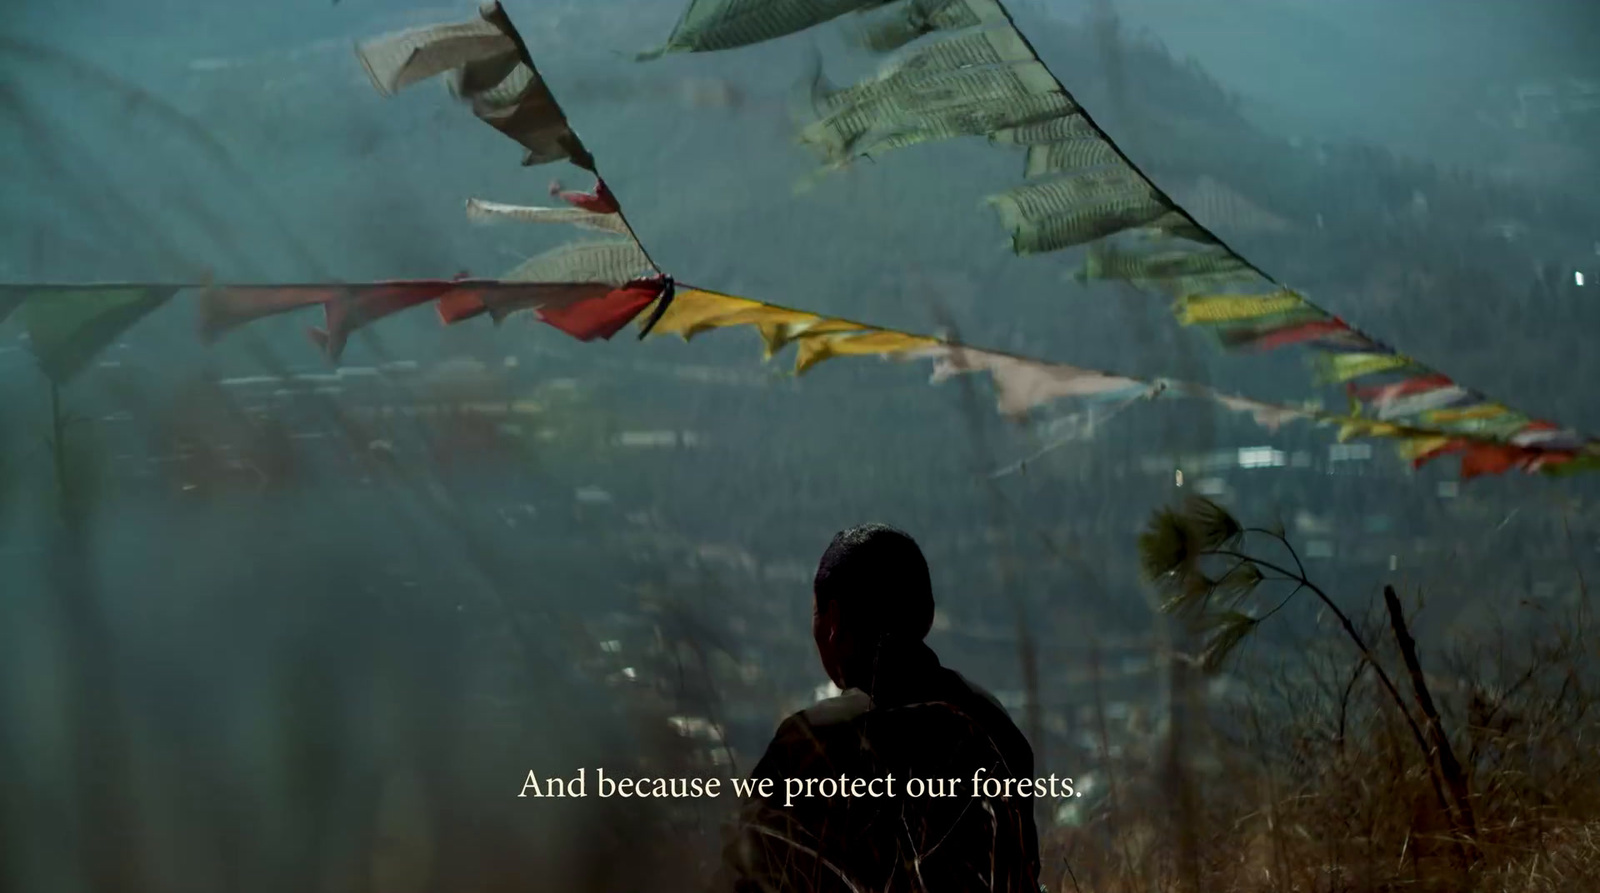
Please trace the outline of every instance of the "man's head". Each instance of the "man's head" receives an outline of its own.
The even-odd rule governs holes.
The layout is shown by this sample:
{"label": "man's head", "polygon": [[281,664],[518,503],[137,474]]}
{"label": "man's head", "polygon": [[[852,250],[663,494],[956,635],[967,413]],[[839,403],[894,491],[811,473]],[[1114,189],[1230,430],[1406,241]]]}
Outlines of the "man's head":
{"label": "man's head", "polygon": [[887,637],[913,642],[922,640],[931,628],[934,611],[929,570],[922,552],[910,535],[883,524],[867,524],[841,531],[833,539],[819,563],[813,587],[814,601],[813,632],[824,668],[834,683],[843,689],[857,683],[880,642]]}

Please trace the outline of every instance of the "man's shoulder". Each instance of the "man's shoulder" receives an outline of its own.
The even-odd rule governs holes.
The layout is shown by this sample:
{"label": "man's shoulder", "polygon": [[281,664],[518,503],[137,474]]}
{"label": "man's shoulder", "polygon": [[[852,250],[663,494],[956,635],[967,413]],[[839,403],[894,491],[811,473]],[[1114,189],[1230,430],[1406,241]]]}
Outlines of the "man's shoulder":
{"label": "man's shoulder", "polygon": [[967,698],[981,701],[985,707],[990,708],[1009,720],[1009,715],[1002,703],[991,693],[962,674],[946,666],[943,670],[947,677],[949,686]]}
{"label": "man's shoulder", "polygon": [[960,689],[962,698],[966,703],[965,709],[975,723],[989,730],[996,744],[1012,758],[1026,760],[1027,766],[1026,771],[1031,772],[1033,753],[1029,743],[1002,702],[987,690],[955,671],[945,668],[951,678],[951,685]]}
{"label": "man's shoulder", "polygon": [[871,699],[864,691],[851,689],[837,696],[825,699],[793,714],[785,721],[784,725],[802,724],[814,729],[824,729],[848,724],[869,712],[873,706]]}
{"label": "man's shoulder", "polygon": [[827,769],[847,755],[847,744],[858,736],[853,730],[857,721],[871,710],[871,701],[863,692],[852,690],[788,715],[779,726],[753,775],[759,777],[790,777],[815,773]]}
{"label": "man's shoulder", "polygon": [[873,709],[873,704],[868,694],[852,688],[838,696],[823,700],[789,715],[780,725],[773,739],[773,749],[791,752],[829,751],[840,746],[841,742],[852,740],[858,736],[857,726]]}

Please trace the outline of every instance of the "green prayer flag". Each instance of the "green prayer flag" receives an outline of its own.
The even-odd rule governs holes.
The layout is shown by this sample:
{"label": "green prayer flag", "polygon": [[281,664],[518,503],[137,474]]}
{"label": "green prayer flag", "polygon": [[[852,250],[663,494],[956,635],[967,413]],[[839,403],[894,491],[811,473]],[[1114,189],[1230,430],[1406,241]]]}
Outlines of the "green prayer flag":
{"label": "green prayer flag", "polygon": [[67,289],[37,289],[28,294],[22,304],[22,316],[30,338],[32,349],[43,371],[56,383],[63,384],[83,369],[102,350],[135,323],[170,299],[178,289],[164,286],[93,286]]}
{"label": "green prayer flag", "polygon": [[26,298],[30,292],[29,288],[16,286],[0,286],[0,323],[4,322]]}
{"label": "green prayer flag", "polygon": [[882,5],[888,0],[692,0],[664,46],[639,54],[639,60],[653,59],[667,53],[716,51],[751,45],[798,32],[854,11]]}
{"label": "green prayer flag", "polygon": [[984,26],[1010,24],[1003,10],[994,0],[907,0],[889,16],[875,18],[855,35],[855,40],[870,50],[885,51],[896,49],[932,32],[942,30],[953,31]]}

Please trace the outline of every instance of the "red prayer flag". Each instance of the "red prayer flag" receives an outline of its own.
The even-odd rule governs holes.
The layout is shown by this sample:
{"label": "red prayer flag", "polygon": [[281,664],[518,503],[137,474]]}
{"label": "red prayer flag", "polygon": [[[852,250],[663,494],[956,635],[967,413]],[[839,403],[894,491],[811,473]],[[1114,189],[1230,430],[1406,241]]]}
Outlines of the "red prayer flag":
{"label": "red prayer flag", "polygon": [[364,326],[390,315],[433,300],[458,286],[453,281],[424,280],[375,284],[357,287],[324,304],[326,329],[312,329],[309,336],[334,362],[339,359],[350,334]]}
{"label": "red prayer flag", "polygon": [[1482,475],[1501,474],[1515,468],[1530,472],[1538,470],[1546,466],[1560,464],[1575,458],[1575,454],[1565,451],[1557,451],[1498,444],[1476,444],[1465,450],[1462,454],[1460,476],[1463,481]]}
{"label": "red prayer flag", "polygon": [[200,316],[199,328],[201,338],[208,343],[230,330],[258,319],[332,301],[349,291],[345,285],[295,285],[291,286],[239,286],[208,288],[203,290],[199,298]]}
{"label": "red prayer flag", "polygon": [[1348,331],[1347,326],[1336,320],[1311,322],[1265,335],[1252,345],[1255,349],[1265,351],[1341,333]]}
{"label": "red prayer flag", "polygon": [[547,306],[538,308],[537,312],[541,320],[582,341],[589,341],[599,338],[609,340],[661,295],[666,280],[659,279],[636,280],[620,288],[612,289],[602,296],[564,306]]}
{"label": "red prayer flag", "polygon": [[1364,402],[1372,402],[1387,403],[1399,397],[1426,392],[1454,385],[1453,381],[1443,374],[1430,374],[1380,386],[1361,387],[1351,386],[1348,391],[1356,398]]}
{"label": "red prayer flag", "polygon": [[597,178],[595,189],[591,194],[575,191],[562,191],[559,180],[552,181],[550,185],[550,194],[561,199],[571,205],[595,213],[608,214],[620,212],[620,206],[604,181]]}
{"label": "red prayer flag", "polygon": [[1502,474],[1528,461],[1527,451],[1495,444],[1475,444],[1463,450],[1460,463],[1460,478],[1464,481],[1483,475],[1491,475]]}
{"label": "red prayer flag", "polygon": [[1413,467],[1418,468],[1435,458],[1452,453],[1461,454],[1459,475],[1462,482],[1486,475],[1499,475],[1514,469],[1532,472],[1575,459],[1573,451],[1552,450],[1506,444],[1463,440],[1454,440],[1413,459]]}
{"label": "red prayer flag", "polygon": [[441,322],[447,325],[470,319],[488,312],[490,307],[483,300],[480,290],[468,287],[458,287],[438,297],[436,307]]}
{"label": "red prayer flag", "polygon": [[1417,469],[1436,458],[1451,453],[1459,452],[1465,449],[1470,445],[1470,441],[1460,440],[1452,440],[1429,451],[1419,454],[1412,459],[1412,468]]}
{"label": "red prayer flag", "polygon": [[497,287],[483,290],[478,296],[488,307],[488,311],[497,325],[518,311],[564,307],[603,297],[613,290],[613,286],[607,283],[511,283],[498,283]]}

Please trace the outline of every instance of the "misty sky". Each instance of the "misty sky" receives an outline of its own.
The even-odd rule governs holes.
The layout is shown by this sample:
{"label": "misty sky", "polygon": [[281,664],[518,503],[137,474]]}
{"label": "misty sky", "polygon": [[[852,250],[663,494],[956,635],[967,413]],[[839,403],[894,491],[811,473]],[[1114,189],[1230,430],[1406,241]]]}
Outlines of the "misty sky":
{"label": "misty sky", "polygon": [[[1450,162],[1475,163],[1474,145],[1483,135],[1478,113],[1499,115],[1490,90],[1529,80],[1600,76],[1600,61],[1585,35],[1600,36],[1600,4],[1568,0],[1109,0],[1130,31],[1146,31],[1182,57],[1191,56],[1228,89],[1242,97],[1261,121],[1310,136],[1359,139]],[[1092,9],[1092,0],[1023,0],[1028,6],[1071,19]]]}
{"label": "misty sky", "polygon": [[[1042,14],[1072,19],[1084,15],[1099,2],[1109,2],[1132,31],[1146,31],[1181,56],[1192,56],[1230,90],[1245,98],[1262,123],[1311,136],[1361,139],[1449,162],[1476,164],[1475,146],[1487,137],[1481,117],[1505,117],[1490,93],[1526,80],[1600,76],[1600,63],[1585,35],[1600,35],[1600,4],[1584,0],[1012,0],[1015,11],[1024,19]],[[88,1],[74,6],[70,15],[41,0],[19,0],[8,13],[6,28],[36,35],[97,34],[106,56],[155,51],[154,34],[169,36],[161,50],[196,57],[293,47],[320,38],[344,38],[392,23],[396,16],[443,18],[475,4],[419,0],[291,0],[261,8],[187,0]],[[532,0],[513,4],[548,15],[573,4],[563,0]],[[648,0],[649,18],[671,19],[680,4],[673,0]],[[611,0],[640,9],[639,0]]]}

